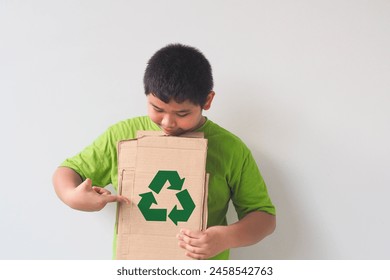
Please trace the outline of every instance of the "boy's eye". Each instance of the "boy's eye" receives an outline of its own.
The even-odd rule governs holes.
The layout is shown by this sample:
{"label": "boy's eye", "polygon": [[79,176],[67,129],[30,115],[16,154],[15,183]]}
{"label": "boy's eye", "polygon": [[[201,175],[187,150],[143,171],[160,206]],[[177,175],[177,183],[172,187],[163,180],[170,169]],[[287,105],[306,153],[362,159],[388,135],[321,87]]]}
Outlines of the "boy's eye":
{"label": "boy's eye", "polygon": [[163,110],[159,108],[153,107],[156,112],[163,112]]}
{"label": "boy's eye", "polygon": [[189,115],[189,113],[180,113],[182,114],[177,114],[178,117],[185,117]]}

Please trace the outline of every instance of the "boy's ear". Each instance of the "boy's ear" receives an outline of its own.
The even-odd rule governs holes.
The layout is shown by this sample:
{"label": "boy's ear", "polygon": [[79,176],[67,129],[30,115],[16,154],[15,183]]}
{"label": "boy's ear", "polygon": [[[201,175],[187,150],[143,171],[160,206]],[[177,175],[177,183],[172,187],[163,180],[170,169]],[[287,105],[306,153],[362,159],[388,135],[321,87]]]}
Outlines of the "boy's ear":
{"label": "boy's ear", "polygon": [[206,102],[203,107],[204,110],[206,110],[210,109],[211,105],[212,102],[215,95],[215,93],[216,92],[212,91],[208,94],[206,101]]}

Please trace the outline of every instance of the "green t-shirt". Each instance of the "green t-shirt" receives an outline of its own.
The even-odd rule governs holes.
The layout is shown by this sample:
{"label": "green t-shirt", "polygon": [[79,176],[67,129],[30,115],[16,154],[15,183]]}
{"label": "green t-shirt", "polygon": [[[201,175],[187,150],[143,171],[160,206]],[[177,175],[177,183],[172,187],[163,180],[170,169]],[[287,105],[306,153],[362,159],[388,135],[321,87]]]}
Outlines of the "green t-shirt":
{"label": "green t-shirt", "polygon": [[[231,198],[239,219],[253,211],[263,211],[275,215],[275,209],[268,194],[266,186],[255,161],[249,149],[239,138],[211,121],[207,119],[204,125],[196,131],[204,132],[204,136],[208,141],[208,145],[206,165],[206,172],[210,174],[208,196],[208,227],[227,224],[226,215]],[[61,165],[71,168],[77,172],[84,179],[88,178],[92,179],[93,185],[104,187],[111,183],[116,190],[118,185],[117,154],[117,141],[135,138],[137,130],[161,130],[158,126],[152,122],[148,116],[143,116],[130,119],[120,122],[112,126],[92,143],[77,155],[64,161]],[[229,259],[229,250],[226,250],[212,259]],[[114,251],[115,249],[116,233],[114,239]]]}

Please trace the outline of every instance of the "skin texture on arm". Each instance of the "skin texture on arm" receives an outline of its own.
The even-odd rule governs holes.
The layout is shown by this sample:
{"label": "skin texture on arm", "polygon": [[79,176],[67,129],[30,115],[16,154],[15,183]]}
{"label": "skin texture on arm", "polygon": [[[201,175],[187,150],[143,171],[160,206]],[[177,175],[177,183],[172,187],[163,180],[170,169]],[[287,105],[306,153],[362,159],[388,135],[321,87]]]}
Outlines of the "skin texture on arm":
{"label": "skin texture on arm", "polygon": [[178,235],[179,243],[180,247],[186,250],[185,255],[194,259],[208,259],[227,249],[248,246],[258,242],[273,232],[276,226],[276,217],[264,212],[256,211],[248,214],[241,220],[233,224],[226,226],[214,226],[209,228],[204,231],[193,231],[186,229],[182,229]]}
{"label": "skin texture on arm", "polygon": [[74,209],[84,211],[98,211],[104,208],[108,203],[115,202],[119,202],[130,203],[129,199],[122,196],[110,194],[111,192],[103,188],[92,186],[92,181],[88,178],[83,181],[79,174],[70,168],[64,167],[60,167],[54,172],[53,179],[53,184],[57,195],[65,204]]}

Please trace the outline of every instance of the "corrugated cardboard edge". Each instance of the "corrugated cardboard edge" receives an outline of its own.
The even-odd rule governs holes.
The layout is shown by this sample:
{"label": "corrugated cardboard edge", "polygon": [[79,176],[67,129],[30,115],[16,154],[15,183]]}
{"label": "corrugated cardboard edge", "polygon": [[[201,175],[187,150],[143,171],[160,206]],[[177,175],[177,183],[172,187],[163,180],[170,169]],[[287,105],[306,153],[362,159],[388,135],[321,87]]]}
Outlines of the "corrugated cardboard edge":
{"label": "corrugated cardboard edge", "polygon": [[208,215],[208,190],[209,178],[210,174],[206,173],[205,184],[203,200],[203,215],[202,219],[203,219],[201,224],[202,226],[202,231],[206,230],[207,229]]}
{"label": "corrugated cardboard edge", "polygon": [[[125,169],[123,167],[121,168],[118,164],[118,192],[117,190],[118,195],[123,195],[122,188],[123,178]],[[117,204],[116,215],[116,233],[118,233],[119,222],[120,214],[120,210],[124,206],[119,203]],[[138,139],[129,139],[127,140],[123,140],[118,142],[117,145],[117,159],[119,159],[119,155],[123,144],[126,143],[128,143],[130,141],[135,141]]]}
{"label": "corrugated cardboard edge", "polygon": [[[159,136],[170,137],[170,136],[161,131],[137,131],[136,135],[136,139],[146,136]],[[174,136],[174,137],[193,138],[204,138],[204,133],[202,132],[188,132],[178,136]]]}
{"label": "corrugated cardboard edge", "polygon": [[[132,206],[133,205],[122,204],[118,203],[117,205],[116,214],[116,245],[121,244],[129,244],[130,240],[129,235],[124,235],[123,233],[120,237],[118,234],[120,231],[120,226],[123,226],[123,223],[120,223],[120,220],[123,218],[121,214],[124,208],[130,208],[130,211]],[[122,165],[122,169],[118,164],[118,194],[123,195],[123,191],[122,186],[124,179],[124,175],[125,169]],[[136,144],[136,139],[128,139],[130,140],[119,141],[117,144],[117,154],[118,158],[123,144],[127,144],[130,142],[134,142],[132,143]],[[122,255],[124,252],[124,250],[128,250],[129,246],[128,245],[120,247],[119,249],[118,246],[115,248],[116,252],[116,257],[118,260],[118,255]],[[132,177],[134,178],[135,172],[135,168],[132,173]],[[133,194],[130,196],[133,197]],[[127,224],[126,221],[125,224]]]}

